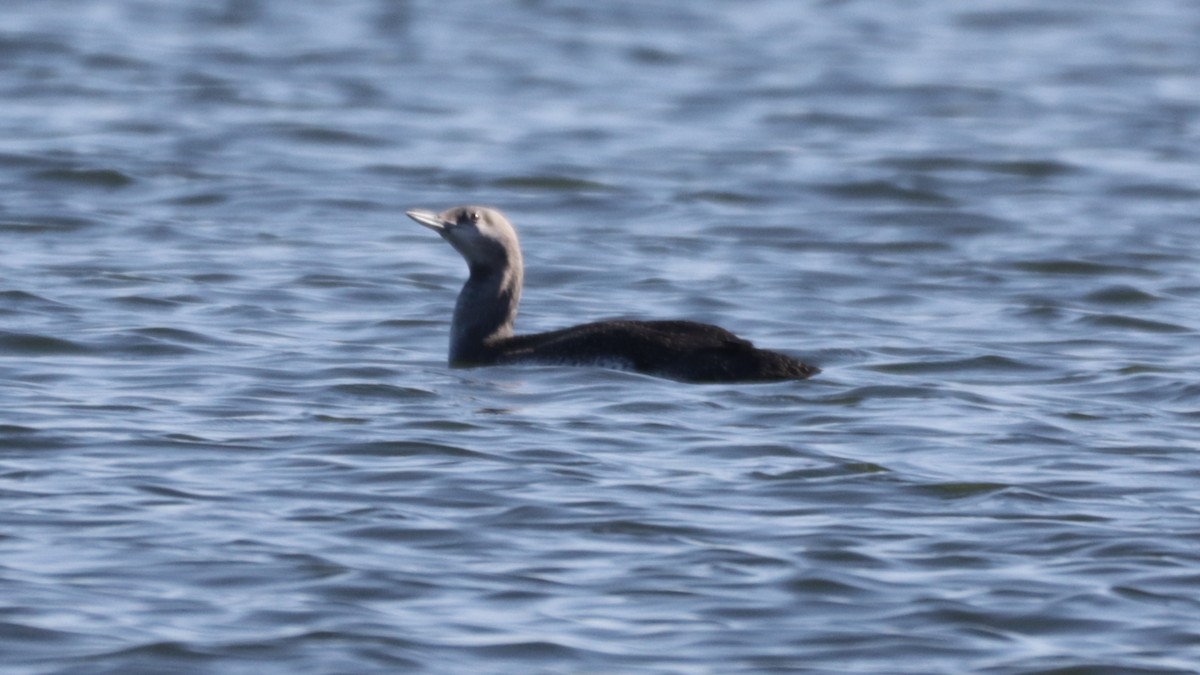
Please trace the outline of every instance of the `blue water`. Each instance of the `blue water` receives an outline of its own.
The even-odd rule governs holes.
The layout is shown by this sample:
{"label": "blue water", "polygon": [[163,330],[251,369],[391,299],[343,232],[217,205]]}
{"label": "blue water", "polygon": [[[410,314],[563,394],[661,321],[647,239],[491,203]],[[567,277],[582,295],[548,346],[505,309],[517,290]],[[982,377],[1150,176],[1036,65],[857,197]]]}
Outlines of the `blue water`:
{"label": "blue water", "polygon": [[[1119,674],[1200,672],[1200,55],[1200,8],[1190,0],[1000,0],[887,3],[761,0],[733,3],[517,1],[483,4],[388,0],[191,2],[21,0],[4,5],[0,47],[0,673],[858,673]],[[815,380],[764,385],[687,385],[619,371],[549,366],[454,370],[445,365],[450,310],[467,270],[452,248],[402,215],[406,208],[440,209],[465,202],[498,205],[521,231],[528,274],[518,330],[535,331],[611,316],[705,320],[825,368]]]}

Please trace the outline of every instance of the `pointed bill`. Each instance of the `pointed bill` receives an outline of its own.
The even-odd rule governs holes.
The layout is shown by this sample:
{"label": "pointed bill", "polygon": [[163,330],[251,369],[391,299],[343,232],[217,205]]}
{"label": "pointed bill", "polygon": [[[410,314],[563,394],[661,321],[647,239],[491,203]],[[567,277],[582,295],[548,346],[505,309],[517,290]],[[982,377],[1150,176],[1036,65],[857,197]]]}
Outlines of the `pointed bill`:
{"label": "pointed bill", "polygon": [[438,214],[432,212],[420,210],[408,210],[405,214],[418,223],[433,230],[440,232],[444,230],[446,226]]}

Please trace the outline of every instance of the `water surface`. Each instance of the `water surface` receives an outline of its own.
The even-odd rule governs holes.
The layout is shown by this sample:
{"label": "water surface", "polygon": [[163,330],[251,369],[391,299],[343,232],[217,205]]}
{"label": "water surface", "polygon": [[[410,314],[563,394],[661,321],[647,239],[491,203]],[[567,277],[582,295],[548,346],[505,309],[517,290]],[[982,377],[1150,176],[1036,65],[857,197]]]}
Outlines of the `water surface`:
{"label": "water surface", "polygon": [[[0,41],[0,647],[0,671],[26,673],[650,672],[655,673],[1195,673],[1200,662],[1200,456],[1200,253],[1200,13],[1188,0],[1030,2],[793,3],[502,2],[484,6],[392,1],[172,3],[12,2]],[[449,315],[466,270],[449,246],[401,214],[467,202],[499,205],[521,230],[528,270],[520,328],[531,332],[609,316],[706,320],[825,368],[808,383],[694,386],[609,370],[535,367],[452,370],[444,365]]]}

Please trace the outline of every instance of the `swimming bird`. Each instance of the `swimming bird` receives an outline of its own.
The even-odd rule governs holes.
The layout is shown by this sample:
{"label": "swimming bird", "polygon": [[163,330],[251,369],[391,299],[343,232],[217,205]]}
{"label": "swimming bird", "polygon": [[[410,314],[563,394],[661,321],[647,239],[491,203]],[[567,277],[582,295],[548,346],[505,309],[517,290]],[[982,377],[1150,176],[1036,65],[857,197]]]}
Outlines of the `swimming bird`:
{"label": "swimming bird", "polygon": [[514,335],[514,325],[523,284],[523,261],[516,230],[499,210],[481,206],[458,206],[439,213],[412,209],[405,213],[416,222],[437,232],[466,260],[470,274],[458,297],[450,328],[449,363],[453,368],[522,363],[612,367],[688,382],[750,382],[808,378],[820,370],[778,352],[764,350],[718,326],[690,321],[672,320],[663,321],[603,320],[549,332]]}

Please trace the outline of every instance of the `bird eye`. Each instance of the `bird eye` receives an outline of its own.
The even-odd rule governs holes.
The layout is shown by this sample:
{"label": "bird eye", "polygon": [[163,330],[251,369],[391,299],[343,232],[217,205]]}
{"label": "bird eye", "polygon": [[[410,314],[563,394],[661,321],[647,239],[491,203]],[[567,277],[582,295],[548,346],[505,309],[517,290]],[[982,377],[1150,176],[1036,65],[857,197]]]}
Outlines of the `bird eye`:
{"label": "bird eye", "polygon": [[479,211],[471,211],[469,215],[470,220],[476,223],[480,221],[481,215]]}

